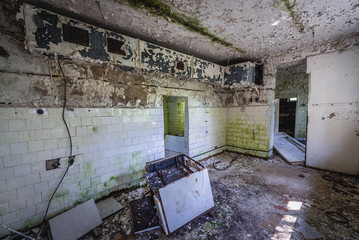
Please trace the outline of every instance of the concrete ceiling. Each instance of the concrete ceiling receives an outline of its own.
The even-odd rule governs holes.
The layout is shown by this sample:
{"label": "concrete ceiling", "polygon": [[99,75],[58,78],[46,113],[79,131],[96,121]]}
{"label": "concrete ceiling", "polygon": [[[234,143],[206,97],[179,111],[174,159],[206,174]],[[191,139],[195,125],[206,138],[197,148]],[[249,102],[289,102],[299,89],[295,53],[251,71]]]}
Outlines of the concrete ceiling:
{"label": "concrete ceiling", "polygon": [[[31,3],[68,16],[112,30],[148,41],[224,65],[247,60],[258,60],[290,51],[299,51],[303,49],[314,48],[324,44],[337,42],[350,38],[355,38],[359,36],[359,1],[353,0],[249,0],[161,0],[171,8],[171,13],[182,14],[199,20],[201,26],[205,27],[211,34],[223,40],[223,43],[214,42],[209,37],[195,31],[191,31],[168,16],[155,16],[149,9],[135,7],[125,0],[118,1],[104,0],[43,0],[37,1],[27,0]],[[151,0],[151,2],[158,2],[158,0]],[[233,45],[228,47],[223,45]]]}

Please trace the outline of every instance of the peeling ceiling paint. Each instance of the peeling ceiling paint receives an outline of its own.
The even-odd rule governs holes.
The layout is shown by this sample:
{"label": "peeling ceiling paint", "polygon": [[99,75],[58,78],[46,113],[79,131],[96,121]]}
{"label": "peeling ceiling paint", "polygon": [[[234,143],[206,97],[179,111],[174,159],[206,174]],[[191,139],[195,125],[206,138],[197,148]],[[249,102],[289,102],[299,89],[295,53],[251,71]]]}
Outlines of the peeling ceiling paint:
{"label": "peeling ceiling paint", "polygon": [[[174,11],[199,20],[200,24],[210,32],[234,46],[230,48],[212,40],[208,37],[189,30],[168,18],[154,15],[145,9],[135,8],[126,1],[96,0],[42,0],[36,1],[28,0],[27,2],[43,7],[52,9],[62,14],[112,30],[148,41],[211,61],[225,65],[236,62],[248,60],[259,60],[289,52],[297,52],[310,49],[320,49],[320,46],[330,43],[336,43],[349,39],[359,39],[359,5],[357,0],[343,0],[339,1],[327,0],[316,1],[312,0],[254,0],[250,1],[244,0],[235,1],[231,0],[161,0]],[[233,48],[243,49],[245,53],[237,52]]]}

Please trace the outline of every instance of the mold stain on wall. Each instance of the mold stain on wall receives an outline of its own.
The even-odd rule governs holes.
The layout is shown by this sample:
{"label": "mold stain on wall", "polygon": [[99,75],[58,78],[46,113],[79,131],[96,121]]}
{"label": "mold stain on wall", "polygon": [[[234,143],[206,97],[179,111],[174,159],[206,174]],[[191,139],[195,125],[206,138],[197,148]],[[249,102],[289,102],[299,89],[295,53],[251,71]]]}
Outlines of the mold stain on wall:
{"label": "mold stain on wall", "polygon": [[209,31],[208,28],[204,27],[198,19],[173,10],[170,6],[164,3],[159,0],[114,0],[122,3],[125,1],[129,3],[129,5],[135,8],[140,9],[144,9],[148,12],[156,16],[162,17],[170,22],[176,23],[182,26],[191,31],[207,37],[213,41],[222,45],[233,49],[242,54],[246,54],[246,51],[219,37]]}

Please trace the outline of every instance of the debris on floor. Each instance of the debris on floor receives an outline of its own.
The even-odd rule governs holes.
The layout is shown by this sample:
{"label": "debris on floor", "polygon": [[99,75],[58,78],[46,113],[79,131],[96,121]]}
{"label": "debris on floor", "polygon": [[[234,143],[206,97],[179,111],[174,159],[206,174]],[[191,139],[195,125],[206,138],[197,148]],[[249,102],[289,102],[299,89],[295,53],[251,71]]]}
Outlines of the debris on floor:
{"label": "debris on floor", "polygon": [[[122,193],[114,198],[125,207],[105,220],[98,228],[97,235],[92,231],[79,239],[86,240],[102,239],[106,240],[121,239],[137,239],[141,240],[154,239],[279,239],[304,240],[302,233],[295,231],[300,225],[299,219],[304,219],[316,231],[323,235],[325,239],[359,239],[359,201],[352,196],[332,189],[333,182],[326,180],[322,176],[327,175],[344,184],[349,182],[352,187],[350,191],[358,191],[359,185],[359,179],[355,177],[307,168],[301,165],[288,165],[278,154],[267,160],[240,154],[238,160],[233,162],[228,169],[221,171],[214,169],[212,164],[219,161],[222,163],[214,164],[219,168],[226,166],[239,154],[235,153],[225,152],[201,162],[208,170],[215,207],[211,212],[201,216],[190,222],[167,237],[161,228],[134,235],[130,206],[131,201],[145,197],[150,188],[146,186]],[[338,212],[347,219],[348,223],[333,214],[327,212]],[[302,173],[306,178],[297,176]]]}
{"label": "debris on floor", "polygon": [[300,232],[305,238],[306,239],[323,239],[323,235],[322,235],[313,228],[305,221],[301,219],[299,219],[298,222],[300,226],[296,228],[295,227],[295,231]]}
{"label": "debris on floor", "polygon": [[100,216],[99,212],[93,199],[90,200],[71,209],[49,220],[49,223],[53,240],[75,240],[89,232],[95,228],[103,222]]}
{"label": "debris on floor", "polygon": [[146,197],[132,201],[130,203],[132,220],[135,234],[137,234],[148,231],[156,229],[160,227],[158,218],[157,213],[155,209],[155,204],[152,197],[151,196],[147,197]]}

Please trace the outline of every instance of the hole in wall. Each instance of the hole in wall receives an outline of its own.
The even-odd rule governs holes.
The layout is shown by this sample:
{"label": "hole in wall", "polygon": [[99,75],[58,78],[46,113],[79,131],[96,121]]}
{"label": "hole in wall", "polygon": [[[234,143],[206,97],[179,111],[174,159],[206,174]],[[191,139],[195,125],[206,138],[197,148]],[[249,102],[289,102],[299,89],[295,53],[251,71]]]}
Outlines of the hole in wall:
{"label": "hole in wall", "polygon": [[185,65],[183,61],[179,61],[178,63],[177,61],[176,68],[179,70],[185,70]]}
{"label": "hole in wall", "polygon": [[62,25],[63,35],[63,40],[67,42],[73,43],[84,46],[89,46],[89,36],[88,31],[83,29],[65,24]]}
{"label": "hole in wall", "polygon": [[37,114],[41,115],[45,112],[44,111],[43,109],[37,109],[36,113],[37,111]]}
{"label": "hole in wall", "polygon": [[255,82],[253,82],[257,85],[262,85],[263,83],[263,64],[256,64],[255,67],[255,72],[254,76],[255,78]]}
{"label": "hole in wall", "polygon": [[107,38],[107,44],[108,52],[109,52],[121,55],[126,56],[126,52],[122,49],[122,45],[123,46],[125,42],[121,41],[111,38]]}

